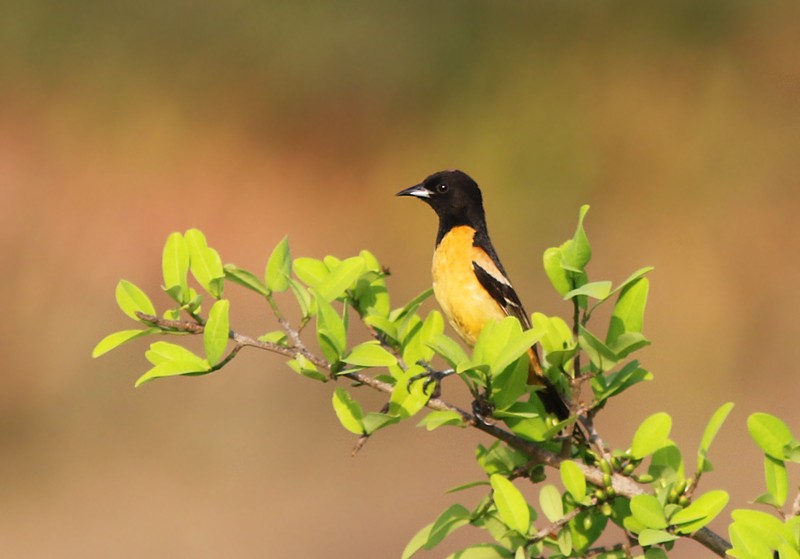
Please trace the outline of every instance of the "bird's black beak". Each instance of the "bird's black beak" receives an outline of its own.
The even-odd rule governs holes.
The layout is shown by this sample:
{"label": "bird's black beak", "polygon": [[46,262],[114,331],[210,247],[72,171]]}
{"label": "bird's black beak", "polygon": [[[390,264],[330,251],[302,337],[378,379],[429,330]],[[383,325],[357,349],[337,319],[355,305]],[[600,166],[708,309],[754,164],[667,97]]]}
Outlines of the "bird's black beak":
{"label": "bird's black beak", "polygon": [[414,186],[407,188],[397,193],[396,196],[411,196],[426,199],[430,198],[430,192],[421,184],[419,184]]}

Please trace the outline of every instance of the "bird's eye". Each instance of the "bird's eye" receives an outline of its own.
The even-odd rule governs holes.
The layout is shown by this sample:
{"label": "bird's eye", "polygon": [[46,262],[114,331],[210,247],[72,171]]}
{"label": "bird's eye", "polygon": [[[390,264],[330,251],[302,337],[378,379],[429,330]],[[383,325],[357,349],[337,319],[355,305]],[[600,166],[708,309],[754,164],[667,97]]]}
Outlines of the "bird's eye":
{"label": "bird's eye", "polygon": [[439,193],[443,193],[447,192],[448,188],[448,185],[446,184],[439,184],[436,188],[437,192]]}

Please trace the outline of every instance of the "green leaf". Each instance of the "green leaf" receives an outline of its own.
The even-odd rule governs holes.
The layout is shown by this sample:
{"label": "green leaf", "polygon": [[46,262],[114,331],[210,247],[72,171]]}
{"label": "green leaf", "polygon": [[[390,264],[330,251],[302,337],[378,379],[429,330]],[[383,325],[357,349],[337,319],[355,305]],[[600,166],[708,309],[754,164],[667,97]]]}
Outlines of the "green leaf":
{"label": "green leaf", "polygon": [[424,527],[414,535],[405,548],[401,556],[401,559],[409,559],[420,550],[422,549],[424,545],[428,540],[432,529],[435,524],[431,523]]}
{"label": "green leaf", "polygon": [[578,272],[582,272],[591,259],[592,254],[592,250],[584,229],[583,224],[586,215],[589,209],[589,205],[584,205],[580,208],[578,225],[572,240],[562,245],[562,266],[569,271]]}
{"label": "green leaf", "polygon": [[475,365],[490,365],[500,353],[511,338],[513,336],[521,332],[521,327],[518,320],[512,317],[506,317],[499,320],[489,320],[484,325],[473,348],[472,360]]}
{"label": "green leaf", "polygon": [[354,293],[354,298],[361,316],[379,316],[387,320],[391,309],[389,296],[386,286],[385,276],[387,275],[374,255],[365,249],[358,254],[365,262],[366,270],[357,283]]}
{"label": "green leaf", "polygon": [[564,296],[573,288],[566,271],[561,264],[563,259],[560,247],[552,247],[545,250],[543,257],[543,261],[545,272],[553,286],[560,295]]}
{"label": "green leaf", "polygon": [[265,283],[273,292],[281,292],[289,289],[289,279],[291,272],[291,257],[288,236],[285,236],[274,249],[267,263],[265,271]]}
{"label": "green leaf", "polygon": [[184,237],[179,232],[173,232],[167,239],[162,254],[162,271],[165,289],[179,288],[181,294],[181,298],[185,298],[188,294],[187,276],[189,268],[189,251]]}
{"label": "green leaf", "polygon": [[116,300],[119,307],[125,314],[137,321],[142,321],[136,314],[137,311],[148,315],[156,315],[156,311],[150,300],[144,292],[132,283],[126,280],[122,280],[117,284],[116,291]]}
{"label": "green leaf", "polygon": [[327,266],[320,260],[307,257],[300,257],[293,260],[292,268],[295,275],[304,283],[310,287],[315,288],[321,284],[330,273]]}
{"label": "green leaf", "polygon": [[[494,376],[497,376],[513,363],[528,352],[545,334],[543,330],[530,329],[516,334],[512,334],[509,340],[503,344],[494,359],[490,368]],[[503,320],[511,320],[516,321],[517,319],[512,317],[508,317]]]}
{"label": "green leaf", "polygon": [[648,456],[667,444],[669,434],[671,430],[672,422],[671,418],[667,413],[660,412],[652,415],[645,419],[639,427],[634,435],[631,447],[631,457],[638,459],[642,459]]}
{"label": "green leaf", "polygon": [[356,281],[366,268],[366,262],[360,256],[352,257],[340,262],[321,283],[317,286],[317,290],[320,296],[327,301],[331,301],[344,295],[345,291],[351,288]]}
{"label": "green leaf", "polygon": [[225,274],[220,257],[216,250],[208,247],[204,234],[196,229],[188,229],[185,234],[185,239],[188,247],[190,258],[190,267],[192,274],[199,284],[214,297],[218,299],[222,296]]}
{"label": "green leaf", "polygon": [[636,351],[651,344],[651,342],[639,332],[624,332],[616,337],[613,344],[609,347],[616,355],[619,360],[623,359],[635,351]]}
{"label": "green leaf", "polygon": [[649,529],[650,528],[644,530],[639,534],[638,539],[639,545],[646,546],[656,545],[677,540],[679,536],[670,533],[663,530]]}
{"label": "green leaf", "polygon": [[616,294],[635,282],[648,273],[654,270],[654,266],[648,266],[639,269],[633,273],[627,278],[610,293],[609,296]]}
{"label": "green leaf", "polygon": [[558,532],[557,538],[557,542],[559,551],[563,556],[568,557],[572,555],[572,551],[573,549],[571,532],[568,530],[562,530]]}
{"label": "green leaf", "polygon": [[145,352],[145,356],[152,364],[156,365],[166,361],[178,361],[195,362],[200,368],[207,369],[209,364],[203,359],[184,347],[173,343],[162,341],[151,343],[149,350]]}
{"label": "green leaf", "polygon": [[616,354],[599,339],[582,326],[579,326],[579,345],[588,355],[592,364],[600,371],[607,371],[615,367],[619,360]]}
{"label": "green leaf", "polygon": [[591,508],[581,512],[567,525],[570,532],[573,546],[580,554],[585,554],[590,547],[603,533],[609,519],[596,509]]}
{"label": "green leaf", "polygon": [[561,494],[555,485],[548,484],[541,487],[539,498],[540,507],[542,512],[551,522],[555,522],[563,518],[564,512]]}
{"label": "green leaf", "polygon": [[612,285],[612,281],[602,280],[604,281],[599,281],[587,283],[582,286],[570,291],[563,296],[564,300],[568,300],[580,295],[587,296],[596,299],[603,300],[610,295]]}
{"label": "green leaf", "polygon": [[269,295],[269,291],[264,283],[253,274],[232,264],[225,264],[224,269],[226,279],[262,295],[266,297]]}
{"label": "green leaf", "polygon": [[785,504],[788,496],[788,478],[786,468],[784,461],[773,458],[765,454],[764,458],[765,476],[768,495],[763,495],[756,500],[779,508]]}
{"label": "green leaf", "polygon": [[668,559],[668,556],[665,550],[659,547],[651,547],[645,550],[644,559]]}
{"label": "green leaf", "polygon": [[760,511],[744,509],[733,510],[731,515],[734,521],[729,527],[729,532],[733,549],[728,552],[731,556],[746,559],[774,558],[773,551],[780,549],[787,542],[796,542],[796,538],[791,528],[773,516]]}
{"label": "green leaf", "polygon": [[574,500],[580,504],[586,495],[586,477],[576,463],[570,460],[563,460],[560,465],[560,474],[562,482],[567,491],[571,494]]}
{"label": "green leaf", "polygon": [[482,445],[478,445],[476,452],[476,458],[479,464],[488,475],[498,474],[511,475],[515,469],[528,463],[529,460],[527,456],[497,441],[487,449]]}
{"label": "green leaf", "polygon": [[711,444],[734,406],[733,402],[728,402],[719,407],[714,413],[708,423],[705,429],[698,449],[697,458],[697,472],[703,472],[710,471],[711,465],[706,458]]}
{"label": "green leaf", "polygon": [[678,447],[669,440],[667,443],[652,454],[648,473],[663,487],[671,483],[674,483],[684,479],[684,470],[682,456]]}
{"label": "green leaf", "polygon": [[630,509],[633,517],[645,527],[656,530],[661,530],[666,528],[668,524],[662,505],[655,496],[647,494],[637,495],[630,500]]}
{"label": "green leaf", "polygon": [[546,355],[546,361],[556,367],[561,368],[571,369],[571,361],[577,351],[577,347],[572,335],[572,330],[561,317],[549,317],[541,313],[533,313],[532,318],[533,326],[535,330],[543,330],[544,334],[540,341],[542,347]]}
{"label": "green leaf", "polygon": [[316,309],[314,306],[314,302],[308,288],[304,286],[298,281],[293,278],[290,278],[289,283],[290,287],[298,302],[300,313],[303,318],[307,318],[316,314]]}
{"label": "green leaf", "polygon": [[158,378],[182,375],[196,373],[207,372],[208,368],[200,364],[198,360],[182,361],[164,361],[156,365],[137,379],[134,387],[138,387],[145,383]]}
{"label": "green leaf", "polygon": [[505,477],[499,474],[494,474],[490,476],[490,481],[493,491],[493,498],[499,514],[502,521],[512,529],[523,535],[527,534],[530,527],[530,511],[525,499],[517,488]]}
{"label": "green leaf", "polygon": [[419,427],[425,426],[428,431],[432,431],[444,425],[452,425],[462,427],[467,427],[461,414],[457,412],[448,410],[438,410],[428,413],[418,425]]}
{"label": "green leaf", "polygon": [[230,333],[229,324],[229,301],[224,299],[217,300],[210,310],[207,322],[204,328],[203,337],[206,358],[212,366],[216,365],[221,360],[225,353]]}
{"label": "green leaf", "polygon": [[347,345],[346,328],[341,316],[326,299],[319,296],[315,296],[318,310],[317,321],[317,333],[320,346],[326,358],[333,364],[339,361]]}
{"label": "green leaf", "polygon": [[606,344],[610,347],[614,347],[620,335],[631,332],[636,333],[642,333],[644,316],[649,290],[649,280],[643,277],[631,283],[621,291],[613,310],[606,340]]}
{"label": "green leaf", "polygon": [[156,333],[160,331],[158,328],[148,328],[143,330],[135,329],[118,331],[104,337],[94,348],[92,352],[92,357],[96,358],[106,353],[127,342],[147,335]]}
{"label": "green leaf", "polygon": [[329,377],[318,370],[315,364],[307,359],[306,357],[299,353],[297,353],[296,358],[287,362],[290,368],[299,374],[311,379],[323,382],[328,382]]}
{"label": "green leaf", "polygon": [[390,340],[394,342],[399,341],[397,327],[387,317],[376,315],[368,315],[363,317],[363,322],[368,326],[382,333]]}
{"label": "green leaf", "polygon": [[444,538],[459,528],[469,524],[471,519],[471,512],[460,504],[454,504],[444,511],[433,524],[427,540],[424,545],[424,548],[430,550],[440,543]]}
{"label": "green leaf", "polygon": [[419,361],[430,361],[435,353],[428,344],[432,341],[436,340],[441,336],[444,329],[444,321],[441,314],[437,311],[431,311],[419,327],[415,327],[403,336],[402,345],[402,356],[406,363],[415,363]]}
{"label": "green leaf", "polygon": [[348,364],[364,367],[388,367],[397,363],[397,358],[380,345],[379,342],[373,340],[365,342],[354,347],[342,360]]}
{"label": "green leaf", "polygon": [[640,382],[652,379],[652,374],[640,367],[639,362],[634,360],[626,364],[621,370],[607,374],[606,376],[596,375],[592,378],[592,388],[599,403],[616,394],[620,393]]}
{"label": "green leaf", "polygon": [[800,463],[800,441],[794,440],[784,447],[785,460],[789,462]]}
{"label": "green leaf", "polygon": [[750,415],[747,421],[748,430],[751,436],[756,443],[763,451],[767,455],[778,460],[783,460],[785,457],[783,448],[794,440],[791,432],[787,425],[780,419],[772,415],[764,413],[755,413]]}
{"label": "green leaf", "polygon": [[469,357],[460,344],[455,340],[444,334],[439,334],[428,341],[428,347],[432,348],[436,353],[446,360],[449,365],[455,369],[461,364],[469,361]]}
{"label": "green leaf", "polygon": [[378,430],[400,421],[401,418],[397,415],[378,412],[369,412],[362,419],[362,424],[366,434],[371,434]]}
{"label": "green leaf", "polygon": [[677,534],[690,534],[700,529],[709,523],[722,511],[729,501],[729,496],[726,491],[718,490],[712,490],[694,499],[690,505],[674,514],[670,519],[670,524],[675,525]]}
{"label": "green leaf", "polygon": [[284,331],[280,330],[276,330],[265,333],[257,338],[258,341],[276,344],[276,345],[287,346],[288,337]]}
{"label": "green leaf", "polygon": [[361,435],[366,433],[363,423],[364,414],[359,403],[351,398],[348,392],[341,388],[336,388],[333,395],[332,401],[335,413],[343,427],[354,434]]}
{"label": "green leaf", "polygon": [[412,377],[425,372],[425,371],[419,364],[414,364],[404,371],[397,365],[389,367],[391,373],[396,382],[393,388],[390,400],[390,411],[402,417],[410,417],[422,410],[428,401],[434,386],[430,386],[426,392],[425,387],[425,381],[421,379],[413,383],[409,382]]}

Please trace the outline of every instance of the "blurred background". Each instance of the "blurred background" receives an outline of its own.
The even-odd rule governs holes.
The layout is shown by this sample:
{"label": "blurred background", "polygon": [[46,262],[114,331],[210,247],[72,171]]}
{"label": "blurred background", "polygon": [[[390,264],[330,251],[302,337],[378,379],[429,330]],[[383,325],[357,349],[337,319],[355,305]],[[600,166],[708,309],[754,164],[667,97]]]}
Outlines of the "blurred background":
{"label": "blurred background", "polygon": [[[107,333],[132,326],[114,303],[114,286],[121,277],[137,283],[163,307],[159,254],[169,232],[198,226],[227,261],[260,273],[273,246],[288,233],[294,256],[352,255],[367,247],[392,269],[390,284],[396,306],[427,287],[436,223],[431,209],[393,194],[442,168],[462,168],[483,186],[491,235],[529,311],[568,313],[542,273],[541,252],[571,236],[580,204],[592,204],[586,225],[594,250],[591,277],[619,281],[641,266],[654,265],[645,332],[655,343],[641,354],[656,380],[628,393],[600,417],[606,441],[625,448],[639,422],[654,411],[667,411],[690,466],[706,420],[726,400],[737,404],[710,455],[717,471],[707,475],[700,489],[727,488],[732,504],[714,526],[725,533],[729,511],[764,492],[761,459],[744,426],[750,412],[779,413],[800,435],[798,316],[800,312],[800,164],[800,5],[795,2],[705,1],[635,2],[543,1],[272,2],[235,0],[226,3],[2,0],[0,12],[0,288],[4,296],[0,343],[3,366],[0,415],[0,548],[4,557],[398,557],[409,537],[451,503],[476,504],[481,491],[444,495],[444,489],[481,477],[472,455],[482,436],[466,429],[425,432],[409,423],[379,434],[351,459],[352,436],[339,426],[330,407],[331,386],[297,377],[276,357],[247,350],[224,372],[200,378],[163,380],[134,390],[133,382],[147,367],[142,340],[93,361],[90,349]],[[234,327],[257,335],[272,328],[266,306],[232,289]],[[483,536],[468,530],[427,557],[440,557]],[[708,556],[692,542],[683,545],[683,556]],[[373,410],[381,406],[380,396],[359,394]]]}

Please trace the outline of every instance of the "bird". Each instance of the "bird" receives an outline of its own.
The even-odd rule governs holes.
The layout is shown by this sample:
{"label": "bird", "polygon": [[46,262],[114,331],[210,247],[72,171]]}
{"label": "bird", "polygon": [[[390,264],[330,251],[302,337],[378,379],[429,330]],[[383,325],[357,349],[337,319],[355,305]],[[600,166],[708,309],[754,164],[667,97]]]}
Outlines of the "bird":
{"label": "bird", "polygon": [[[450,325],[469,346],[474,346],[483,327],[489,320],[500,320],[507,316],[517,317],[524,329],[531,329],[531,321],[510,281],[489,237],[481,191],[477,183],[462,170],[445,170],[431,174],[423,182],[400,191],[395,195],[415,197],[425,202],[435,211],[439,220],[432,265],[433,293]],[[562,420],[569,417],[569,409],[564,398],[544,375],[536,346],[529,349],[529,384],[543,386],[538,395],[546,410]]]}

